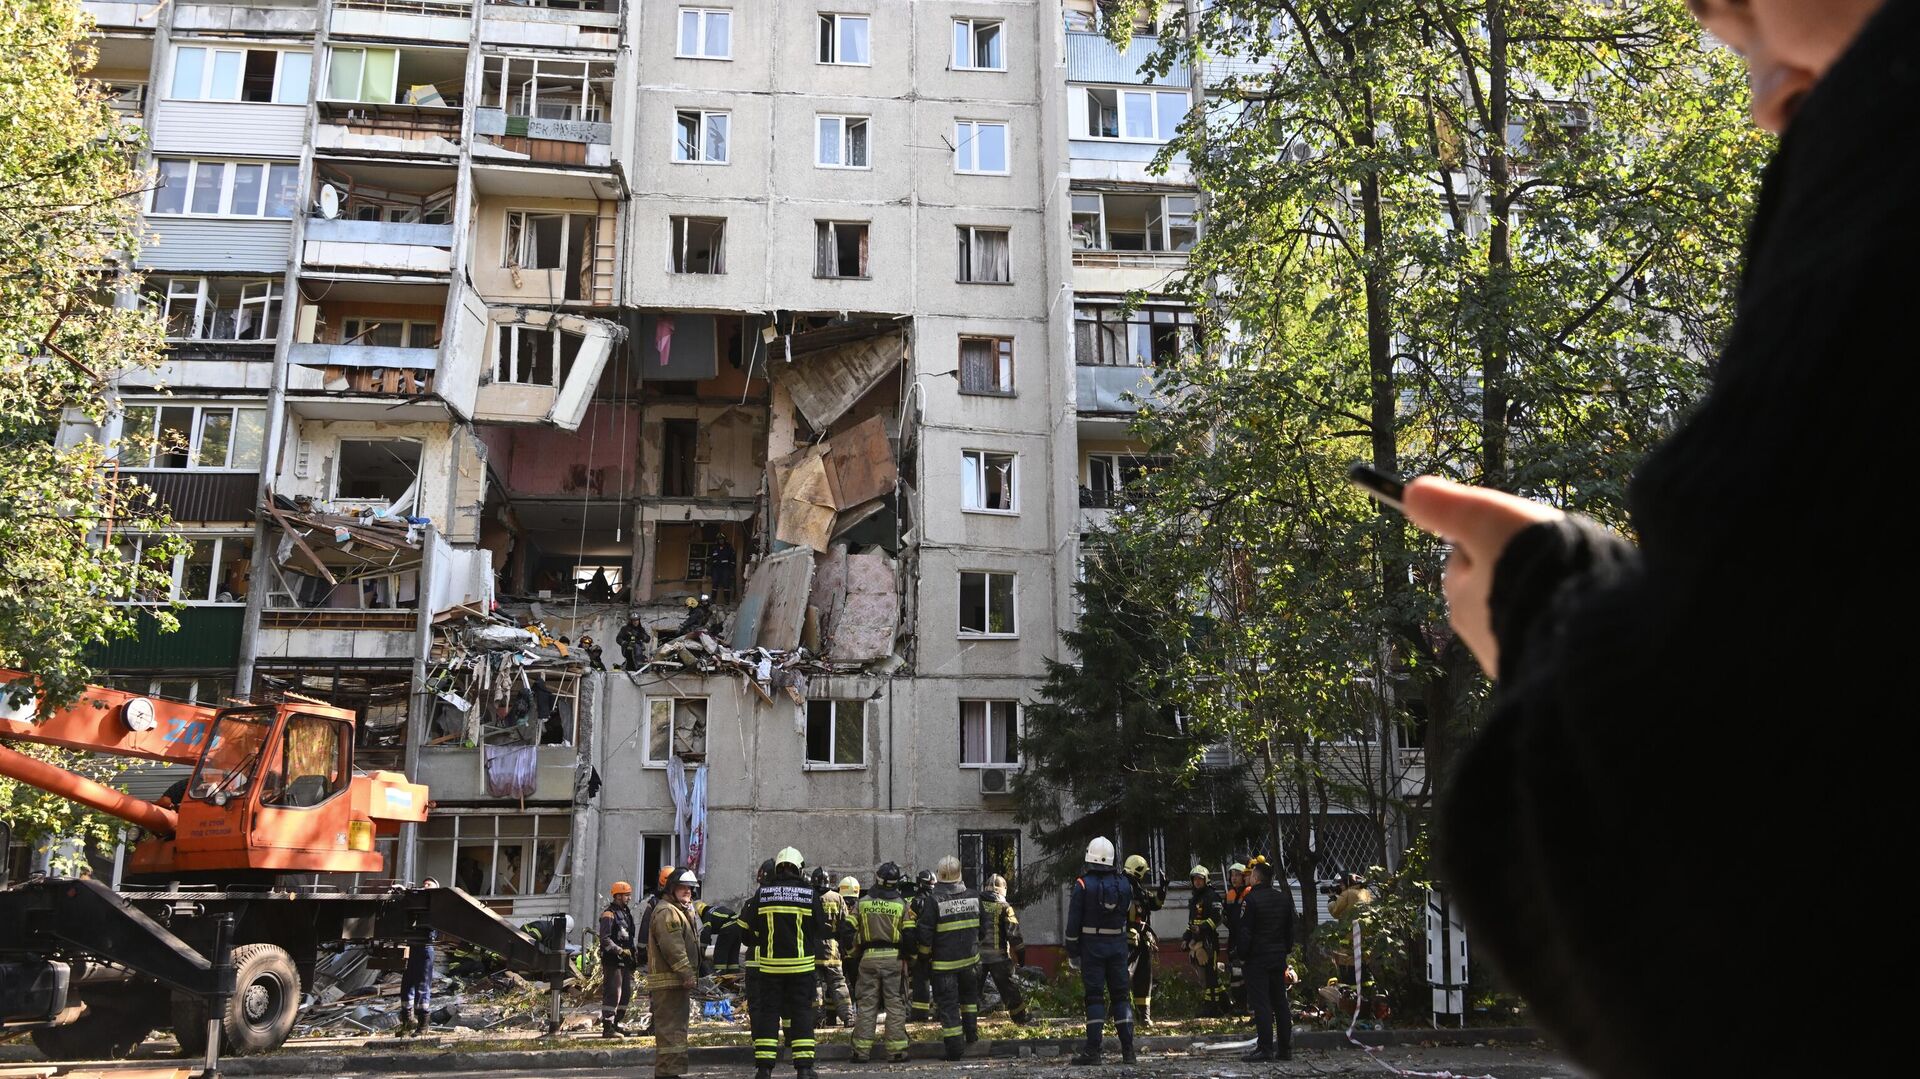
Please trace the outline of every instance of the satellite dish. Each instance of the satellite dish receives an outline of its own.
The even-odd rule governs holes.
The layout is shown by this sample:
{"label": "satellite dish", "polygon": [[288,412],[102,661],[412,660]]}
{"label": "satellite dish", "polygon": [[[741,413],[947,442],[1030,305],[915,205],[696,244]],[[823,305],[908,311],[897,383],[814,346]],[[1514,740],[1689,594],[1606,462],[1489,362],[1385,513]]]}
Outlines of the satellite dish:
{"label": "satellite dish", "polygon": [[340,198],[338,190],[330,182],[322,185],[319,194],[319,203],[321,215],[328,219],[334,219],[339,216],[340,208]]}

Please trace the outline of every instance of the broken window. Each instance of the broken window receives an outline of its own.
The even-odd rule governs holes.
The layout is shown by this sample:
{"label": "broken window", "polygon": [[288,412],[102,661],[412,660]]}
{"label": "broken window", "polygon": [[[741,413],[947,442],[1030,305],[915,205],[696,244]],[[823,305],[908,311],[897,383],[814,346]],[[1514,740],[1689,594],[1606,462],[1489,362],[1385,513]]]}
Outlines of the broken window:
{"label": "broken window", "polygon": [[1015,512],[1017,508],[1015,497],[1015,454],[979,450],[963,451],[962,484],[962,509],[977,511]]}
{"label": "broken window", "polygon": [[870,168],[869,145],[869,118],[862,116],[836,115],[818,115],[817,120],[816,163],[817,167],[846,168]]}
{"label": "broken window", "polygon": [[334,497],[342,499],[397,502],[409,493],[416,483],[421,459],[421,443],[412,440],[386,439],[382,440],[341,440],[338,450]]}
{"label": "broken window", "polygon": [[670,254],[670,271],[676,273],[705,274],[724,274],[723,239],[725,221],[721,219],[673,216],[669,218],[672,226],[672,250]]}
{"label": "broken window", "polygon": [[1198,325],[1196,316],[1188,309],[1157,306],[1143,306],[1129,312],[1119,306],[1099,305],[1078,305],[1075,309],[1075,360],[1078,365],[1156,366],[1171,363],[1192,352],[1197,345]]}
{"label": "broken window", "polygon": [[1012,363],[1013,351],[1013,339],[1008,337],[964,337],[960,337],[960,391],[965,394],[1009,395],[1013,393]]}
{"label": "broken window", "polygon": [[1009,173],[1008,156],[1008,125],[1003,122],[961,120],[956,122],[955,137],[955,171],[961,173],[1004,174]]}
{"label": "broken window", "polygon": [[509,116],[597,123],[608,122],[613,65],[588,61],[497,55],[483,58],[482,107],[499,109]]}
{"label": "broken window", "polygon": [[1016,575],[1011,573],[980,571],[961,571],[959,575],[960,596],[959,631],[962,636],[1017,636],[1014,605]]}
{"label": "broken window", "polygon": [[[511,211],[507,213],[502,266],[524,269],[563,269],[569,281],[580,277],[590,252],[589,239],[594,220],[593,215],[527,211]],[[569,299],[579,298],[575,289],[569,288]]]}
{"label": "broken window", "polygon": [[1005,70],[1005,61],[1002,49],[1003,23],[999,20],[959,18],[954,20],[954,43],[952,67],[958,70]]}
{"label": "broken window", "polygon": [[1144,478],[1150,473],[1164,466],[1164,459],[1123,454],[1096,453],[1087,455],[1086,485],[1081,492],[1081,505],[1091,508],[1116,508],[1123,505],[1127,493],[1137,491]]}
{"label": "broken window", "polygon": [[979,888],[987,877],[998,874],[1006,880],[1010,889],[1017,889],[1019,880],[1019,855],[1020,833],[1016,830],[987,830],[979,831],[963,830],[958,833],[959,858],[962,864],[963,880],[969,888]]}
{"label": "broken window", "polygon": [[958,226],[958,281],[972,283],[1010,283],[1010,235],[1009,230]]}
{"label": "broken window", "polygon": [[960,705],[961,766],[1010,766],[1019,764],[1018,747],[1018,702],[1010,700],[961,700]]}
{"label": "broken window", "polygon": [[1190,250],[1197,236],[1196,196],[1151,194],[1143,195],[1077,193],[1072,196],[1072,233],[1075,249],[1125,251],[1178,252]]}
{"label": "broken window", "polygon": [[864,716],[866,702],[861,700],[815,700],[807,702],[805,763],[808,768],[860,767],[865,765]]}
{"label": "broken window", "polygon": [[438,321],[389,318],[345,318],[342,324],[341,343],[346,345],[418,348],[437,348],[439,343],[439,325]]}
{"label": "broken window", "polygon": [[864,15],[822,13],[819,17],[819,62],[823,64],[866,65],[871,63],[869,44],[870,17]]}
{"label": "broken window", "polygon": [[539,326],[512,323],[499,325],[494,371],[494,382],[554,387],[558,388],[565,381],[584,342],[582,335],[564,331],[555,326]]}
{"label": "broken window", "polygon": [[182,405],[128,405],[123,414],[120,437],[126,444],[119,463],[126,468],[161,468],[207,470],[258,470],[263,456],[265,409]]}
{"label": "broken window", "polygon": [[662,436],[662,459],[661,495],[665,497],[689,497],[694,494],[698,428],[698,421],[687,419],[668,419],[663,421]]}
{"label": "broken window", "polygon": [[567,895],[573,873],[571,850],[572,816],[566,811],[518,814],[457,811],[435,813],[420,829],[419,850],[421,873],[458,888],[479,899],[497,901],[533,896],[560,897]]}
{"label": "broken window", "polygon": [[216,48],[198,45],[181,45],[174,50],[174,63],[168,96],[176,100],[227,101],[296,104],[306,103],[311,66],[310,52],[263,49]]}
{"label": "broken window", "polygon": [[651,765],[667,764],[670,757],[679,757],[682,761],[695,762],[705,760],[707,709],[707,698],[651,698],[648,703],[648,725],[644,763]]}
{"label": "broken window", "polygon": [[869,278],[869,222],[854,222],[816,221],[816,253],[815,276],[826,278]]}
{"label": "broken window", "polygon": [[728,160],[729,148],[728,140],[730,114],[726,112],[710,112],[695,110],[681,110],[676,113],[676,136],[672,160],[677,162],[694,163],[725,164]]}

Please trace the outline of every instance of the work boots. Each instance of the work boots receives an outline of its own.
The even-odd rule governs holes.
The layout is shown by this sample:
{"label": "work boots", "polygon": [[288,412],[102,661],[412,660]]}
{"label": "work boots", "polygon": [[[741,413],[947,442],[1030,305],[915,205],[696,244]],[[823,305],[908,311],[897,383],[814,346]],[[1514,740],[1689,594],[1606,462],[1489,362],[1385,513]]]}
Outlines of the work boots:
{"label": "work boots", "polygon": [[410,1035],[411,1031],[411,1022],[410,1017],[403,1012],[400,1018],[399,1023],[392,1032],[395,1037],[406,1037]]}
{"label": "work boots", "polygon": [[1103,1032],[1103,1023],[1093,1022],[1086,1025],[1086,1040],[1083,1048],[1072,1057],[1070,1062],[1075,1065],[1097,1065],[1101,1063],[1101,1047]]}
{"label": "work boots", "polygon": [[601,1037],[609,1039],[627,1037],[627,1032],[620,1028],[616,1020],[604,1018],[601,1022]]}
{"label": "work boots", "polygon": [[910,1061],[910,1054],[905,1050],[897,1050],[889,1053],[888,1060],[891,1063],[904,1063]]}
{"label": "work boots", "polygon": [[870,1062],[870,1056],[868,1050],[856,1046],[851,1052],[849,1058],[850,1062],[856,1064],[864,1064]]}
{"label": "work boots", "polygon": [[1134,1045],[1134,1027],[1132,1023],[1118,1023],[1116,1027],[1121,1047],[1123,1063],[1133,1064],[1137,1061]]}

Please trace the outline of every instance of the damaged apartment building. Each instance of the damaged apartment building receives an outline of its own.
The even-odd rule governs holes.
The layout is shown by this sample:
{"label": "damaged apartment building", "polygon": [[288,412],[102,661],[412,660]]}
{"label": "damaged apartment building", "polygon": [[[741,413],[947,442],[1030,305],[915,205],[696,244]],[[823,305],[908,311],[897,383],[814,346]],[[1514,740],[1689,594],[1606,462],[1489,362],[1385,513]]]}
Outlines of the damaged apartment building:
{"label": "damaged apartment building", "polygon": [[[697,864],[713,900],[743,896],[761,859],[789,844],[838,875],[959,855],[970,877],[1019,871],[1025,840],[1009,810],[1022,718],[1069,619],[1080,540],[1147,466],[1126,431],[1155,363],[1192,344],[1192,314],[1167,294],[1199,227],[1191,178],[1150,164],[1204,88],[1199,73],[1142,74],[1152,27],[1123,54],[1097,33],[1098,5],[1080,0],[698,0],[125,0],[87,0],[99,25],[97,69],[127,122],[145,128],[153,170],[139,298],[165,320],[171,354],[162,370],[120,380],[121,407],[102,429],[73,424],[67,438],[159,435],[152,454],[116,466],[153,487],[193,544],[172,568],[182,631],[113,641],[95,659],[117,685],[202,703],[294,692],[357,710],[361,764],[403,769],[433,789],[434,815],[391,845],[390,872],[456,884],[515,919],[566,911],[587,925],[613,880],[646,880],[664,863]],[[1057,940],[1060,901],[1029,910],[1029,940]],[[1187,856],[1177,837],[1153,839],[1166,866]],[[156,791],[172,780],[161,770],[128,780]]]}

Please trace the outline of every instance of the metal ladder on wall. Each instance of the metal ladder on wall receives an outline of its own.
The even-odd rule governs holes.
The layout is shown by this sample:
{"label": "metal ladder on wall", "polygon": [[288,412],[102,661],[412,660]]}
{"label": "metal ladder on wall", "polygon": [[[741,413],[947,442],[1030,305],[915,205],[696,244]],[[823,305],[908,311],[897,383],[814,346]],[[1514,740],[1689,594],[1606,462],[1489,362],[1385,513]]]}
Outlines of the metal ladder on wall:
{"label": "metal ladder on wall", "polygon": [[616,286],[617,212],[618,202],[602,199],[598,204],[591,272],[591,299],[596,306],[611,306],[615,301]]}

